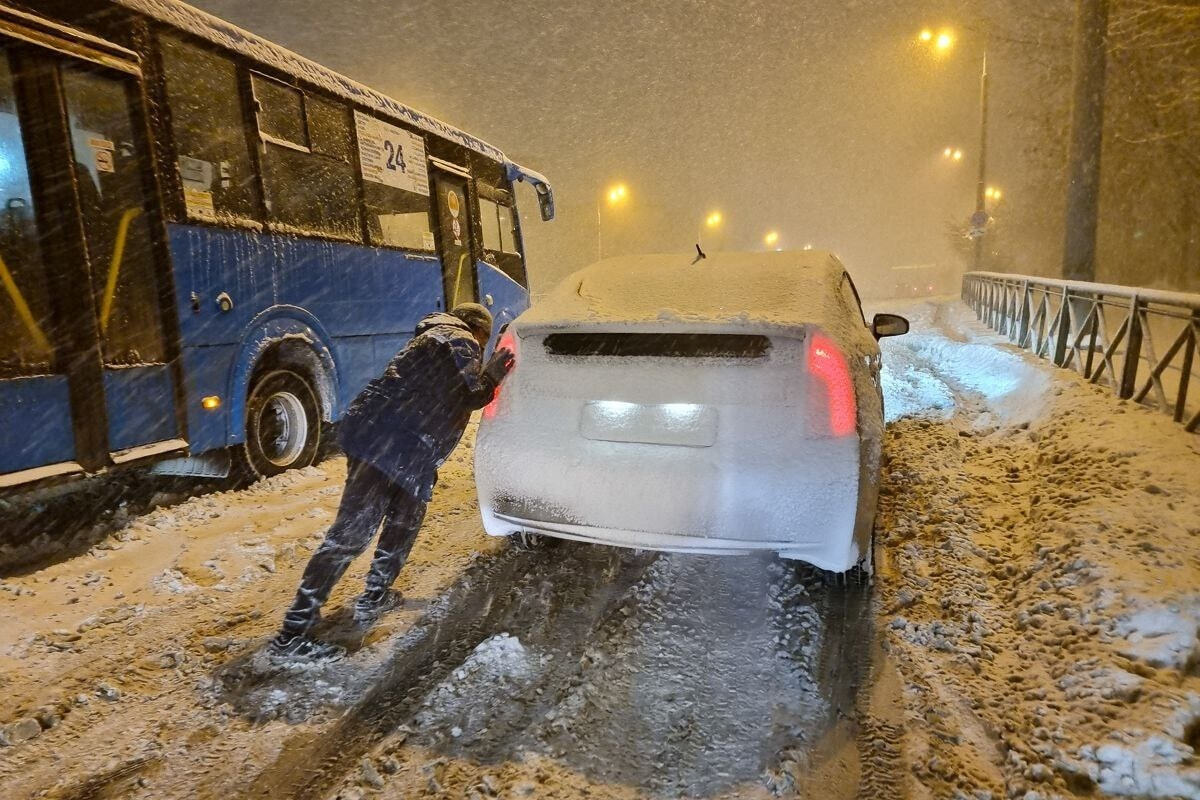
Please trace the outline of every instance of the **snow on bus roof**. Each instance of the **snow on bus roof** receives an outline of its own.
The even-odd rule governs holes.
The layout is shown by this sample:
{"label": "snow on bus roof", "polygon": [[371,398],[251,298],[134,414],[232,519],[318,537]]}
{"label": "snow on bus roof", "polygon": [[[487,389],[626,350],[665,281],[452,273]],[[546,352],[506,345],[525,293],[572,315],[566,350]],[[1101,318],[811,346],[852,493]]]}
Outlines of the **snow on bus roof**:
{"label": "snow on bus roof", "polygon": [[817,250],[786,252],[752,253],[715,253],[694,264],[692,254],[641,255],[605,259],[570,275],[520,318],[519,328],[558,328],[597,324],[622,324],[701,323],[710,328],[731,328],[745,326],[781,327],[813,322],[830,322],[846,314],[837,298],[843,266],[833,253]]}
{"label": "snow on bus roof", "polygon": [[175,0],[114,0],[118,5],[146,15],[156,20],[328,91],[351,102],[370,108],[385,116],[398,118],[428,132],[451,140],[501,163],[508,163],[504,153],[497,148],[446,123],[416,110],[293,52],[199,9]]}

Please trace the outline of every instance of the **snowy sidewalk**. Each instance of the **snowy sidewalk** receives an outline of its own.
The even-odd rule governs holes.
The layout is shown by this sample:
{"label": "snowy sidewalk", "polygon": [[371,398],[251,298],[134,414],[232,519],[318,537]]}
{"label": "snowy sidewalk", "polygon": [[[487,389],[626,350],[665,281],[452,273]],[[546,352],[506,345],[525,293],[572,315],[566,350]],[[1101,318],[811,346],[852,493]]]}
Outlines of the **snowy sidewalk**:
{"label": "snowy sidewalk", "polygon": [[878,599],[886,648],[902,680],[910,795],[919,797],[1079,797],[1103,794],[1200,798],[1200,519],[1200,437],[1188,435],[1163,415],[1125,402],[1069,373],[1019,351],[979,324],[961,302],[947,301],[914,308],[913,334],[884,342],[884,386],[890,422],[879,524],[882,560]]}

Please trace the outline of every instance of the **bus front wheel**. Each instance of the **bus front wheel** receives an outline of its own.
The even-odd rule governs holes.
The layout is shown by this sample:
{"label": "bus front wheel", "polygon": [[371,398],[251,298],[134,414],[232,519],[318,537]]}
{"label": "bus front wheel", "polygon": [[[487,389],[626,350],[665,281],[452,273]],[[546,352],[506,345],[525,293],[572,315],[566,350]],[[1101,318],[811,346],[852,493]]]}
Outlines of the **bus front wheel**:
{"label": "bus front wheel", "polygon": [[289,469],[307,466],[313,463],[318,452],[321,424],[320,410],[316,394],[309,382],[297,372],[281,369],[264,373],[255,380],[246,403],[246,440],[236,451],[244,471],[250,479],[272,476]]}

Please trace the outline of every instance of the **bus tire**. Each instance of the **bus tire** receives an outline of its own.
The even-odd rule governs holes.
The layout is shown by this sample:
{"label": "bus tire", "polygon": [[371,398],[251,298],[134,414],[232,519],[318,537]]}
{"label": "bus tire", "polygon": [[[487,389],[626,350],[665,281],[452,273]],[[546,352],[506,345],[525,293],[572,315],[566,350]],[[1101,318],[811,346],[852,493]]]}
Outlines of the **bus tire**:
{"label": "bus tire", "polygon": [[245,442],[234,449],[242,474],[250,480],[276,475],[288,469],[310,466],[315,460],[320,446],[321,418],[319,401],[311,384],[302,374],[284,369],[264,371],[254,379],[246,403]]}

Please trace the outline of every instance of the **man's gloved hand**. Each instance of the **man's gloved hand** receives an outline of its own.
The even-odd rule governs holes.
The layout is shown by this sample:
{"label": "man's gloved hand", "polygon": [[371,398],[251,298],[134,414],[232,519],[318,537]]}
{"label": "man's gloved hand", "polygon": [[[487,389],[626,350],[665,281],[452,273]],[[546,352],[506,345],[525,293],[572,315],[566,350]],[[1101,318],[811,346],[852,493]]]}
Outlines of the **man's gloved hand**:
{"label": "man's gloved hand", "polygon": [[512,369],[515,363],[515,357],[512,351],[506,348],[498,348],[482,371],[495,385],[499,385]]}

